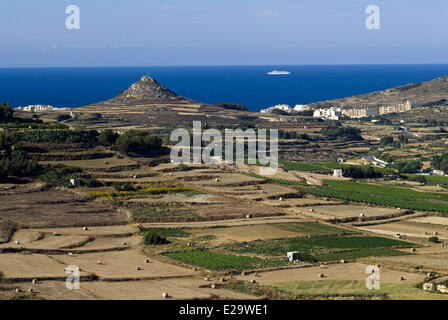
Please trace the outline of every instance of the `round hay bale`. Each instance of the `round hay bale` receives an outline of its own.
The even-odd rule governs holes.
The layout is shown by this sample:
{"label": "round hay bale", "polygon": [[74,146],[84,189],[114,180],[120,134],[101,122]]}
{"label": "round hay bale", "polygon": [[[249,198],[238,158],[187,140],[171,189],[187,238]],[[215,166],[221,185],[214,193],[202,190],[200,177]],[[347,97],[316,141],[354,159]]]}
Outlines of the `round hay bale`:
{"label": "round hay bale", "polygon": [[88,231],[89,230],[88,227],[84,226],[86,227],[83,227],[84,232],[85,231]]}
{"label": "round hay bale", "polygon": [[28,291],[29,293],[33,293],[33,289],[31,288],[29,288]]}
{"label": "round hay bale", "polygon": [[411,247],[410,252],[416,252],[416,248],[412,248]]}
{"label": "round hay bale", "polygon": [[213,289],[216,289],[216,284],[211,284],[211,286],[209,286]]}
{"label": "round hay bale", "polygon": [[346,261],[342,259],[343,260],[340,260],[341,265],[342,264],[345,264],[346,262]]}
{"label": "round hay bale", "polygon": [[325,275],[322,273],[321,272],[318,276],[320,277],[318,278],[325,278]]}
{"label": "round hay bale", "polygon": [[142,270],[140,266],[137,266],[136,269],[137,271]]}
{"label": "round hay bale", "polygon": [[98,265],[102,265],[102,262],[99,260],[97,260],[97,263]]}
{"label": "round hay bale", "polygon": [[209,279],[210,278],[206,277],[205,276],[204,281],[209,281]]}
{"label": "round hay bale", "polygon": [[148,258],[146,258],[145,261],[146,264],[150,263],[150,259]]}
{"label": "round hay bale", "polygon": [[253,278],[251,281],[251,284],[255,284],[256,282],[255,278],[254,280]]}
{"label": "round hay bale", "polygon": [[399,279],[399,281],[403,281],[406,279],[402,276],[400,276]]}
{"label": "round hay bale", "polygon": [[15,244],[20,245],[20,241],[18,239],[17,241],[16,239]]}
{"label": "round hay bale", "polygon": [[162,297],[166,299],[170,297],[169,296],[168,293],[164,292],[163,294],[162,292]]}
{"label": "round hay bale", "polygon": [[424,283],[423,286],[423,290],[428,291],[432,291],[434,287],[434,284],[432,283]]}

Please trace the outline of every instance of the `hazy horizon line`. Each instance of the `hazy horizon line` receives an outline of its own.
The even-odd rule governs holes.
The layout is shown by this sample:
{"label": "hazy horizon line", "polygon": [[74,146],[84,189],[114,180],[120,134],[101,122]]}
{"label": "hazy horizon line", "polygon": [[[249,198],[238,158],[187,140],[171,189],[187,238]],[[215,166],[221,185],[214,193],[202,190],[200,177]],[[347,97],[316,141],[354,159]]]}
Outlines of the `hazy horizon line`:
{"label": "hazy horizon line", "polygon": [[5,66],[0,66],[0,69],[52,69],[85,68],[135,68],[168,67],[174,68],[179,67],[266,67],[287,67],[304,66],[302,67],[311,66],[388,66],[392,65],[397,66],[405,66],[430,65],[434,66],[439,65],[448,65],[448,61],[447,63],[355,63],[351,64],[343,63],[336,63],[332,64],[328,63],[318,64],[245,64],[213,65],[143,65],[115,66],[111,65],[97,66],[11,66],[13,67]]}

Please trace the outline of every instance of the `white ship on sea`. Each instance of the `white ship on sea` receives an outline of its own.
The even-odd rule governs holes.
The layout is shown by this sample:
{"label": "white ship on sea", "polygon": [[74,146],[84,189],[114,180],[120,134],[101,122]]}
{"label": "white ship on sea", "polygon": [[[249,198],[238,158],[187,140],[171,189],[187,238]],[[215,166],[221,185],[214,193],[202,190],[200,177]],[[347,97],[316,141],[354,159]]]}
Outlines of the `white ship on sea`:
{"label": "white ship on sea", "polygon": [[273,71],[266,73],[269,75],[290,75],[291,73],[292,72],[285,71],[281,71],[273,70]]}

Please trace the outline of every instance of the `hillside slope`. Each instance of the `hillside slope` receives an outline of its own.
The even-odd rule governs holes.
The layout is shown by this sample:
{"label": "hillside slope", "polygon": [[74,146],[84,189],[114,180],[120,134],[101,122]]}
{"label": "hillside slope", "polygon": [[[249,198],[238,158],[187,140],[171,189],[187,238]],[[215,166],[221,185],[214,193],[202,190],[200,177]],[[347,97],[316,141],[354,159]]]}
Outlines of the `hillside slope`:
{"label": "hillside slope", "polygon": [[424,82],[413,83],[389,89],[349,97],[313,103],[310,105],[317,107],[327,107],[331,106],[338,107],[350,107],[354,108],[369,107],[373,107],[385,105],[394,105],[405,102],[408,100],[412,103],[424,106],[429,106],[442,105],[448,101],[448,76],[444,76],[430,81]]}

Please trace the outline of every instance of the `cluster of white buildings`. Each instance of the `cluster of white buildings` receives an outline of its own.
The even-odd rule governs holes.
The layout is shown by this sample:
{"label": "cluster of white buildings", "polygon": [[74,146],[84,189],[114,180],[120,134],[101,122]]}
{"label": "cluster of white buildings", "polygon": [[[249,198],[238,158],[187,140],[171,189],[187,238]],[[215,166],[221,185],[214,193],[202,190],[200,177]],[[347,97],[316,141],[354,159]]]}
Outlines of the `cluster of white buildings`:
{"label": "cluster of white buildings", "polygon": [[27,105],[29,106],[15,108],[20,111],[39,112],[45,111],[60,110],[69,110],[69,108],[60,108],[54,107],[50,105]]}
{"label": "cluster of white buildings", "polygon": [[300,112],[305,111],[314,110],[313,115],[314,118],[318,118],[326,120],[338,120],[344,118],[353,118],[355,119],[367,117],[373,117],[386,114],[395,113],[401,113],[409,111],[415,107],[410,101],[395,105],[382,106],[376,107],[354,108],[347,109],[334,107],[314,109],[307,105],[297,105],[293,108],[285,104],[281,104],[261,110],[260,113],[273,113],[276,109],[287,113]]}
{"label": "cluster of white buildings", "polygon": [[271,113],[275,110],[279,110],[288,113],[298,112],[307,111],[312,110],[310,109],[312,108],[307,105],[297,105],[293,108],[290,106],[286,104],[280,104],[278,105],[277,105],[264,109],[261,110],[260,113]]}
{"label": "cluster of white buildings", "polygon": [[318,118],[326,120],[338,120],[343,116],[341,108],[336,108],[332,107],[330,108],[325,108],[315,109],[313,115],[314,118]]}

